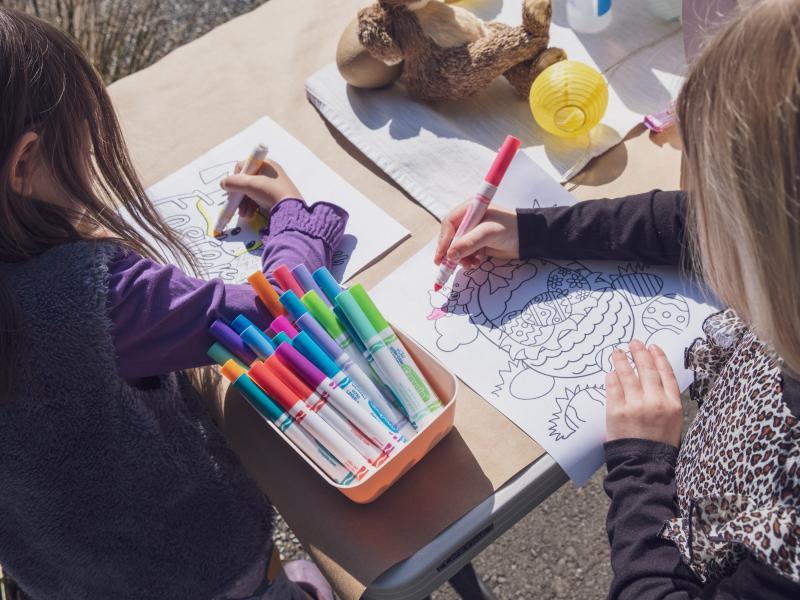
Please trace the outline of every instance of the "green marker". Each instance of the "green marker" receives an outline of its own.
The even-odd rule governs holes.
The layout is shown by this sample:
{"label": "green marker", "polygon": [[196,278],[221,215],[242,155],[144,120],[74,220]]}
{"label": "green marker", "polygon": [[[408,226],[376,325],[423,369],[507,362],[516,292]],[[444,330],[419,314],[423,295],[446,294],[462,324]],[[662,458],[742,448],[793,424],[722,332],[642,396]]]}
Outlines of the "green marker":
{"label": "green marker", "polygon": [[443,405],[426,380],[418,366],[408,352],[388,322],[381,313],[361,284],[350,287],[351,294],[369,320],[383,342],[389,349],[396,362],[400,365],[414,385],[423,401],[431,412],[437,412]]}
{"label": "green marker", "polygon": [[216,363],[221,366],[225,365],[230,360],[232,360],[243,369],[247,369],[248,368],[239,358],[234,355],[218,342],[215,342],[207,351],[208,356]]}
{"label": "green marker", "polygon": [[412,425],[418,429],[425,426],[432,420],[434,412],[441,406],[424,381],[405,365],[401,364],[393,355],[391,350],[384,342],[350,290],[338,294],[336,301],[372,356],[374,365],[385,383],[403,406]]}
{"label": "green marker", "polygon": [[315,291],[312,290],[303,295],[302,300],[308,310],[327,332],[336,343],[352,360],[358,367],[368,375],[373,372],[368,360],[360,351],[356,342],[336,315],[331,307],[327,305]]}

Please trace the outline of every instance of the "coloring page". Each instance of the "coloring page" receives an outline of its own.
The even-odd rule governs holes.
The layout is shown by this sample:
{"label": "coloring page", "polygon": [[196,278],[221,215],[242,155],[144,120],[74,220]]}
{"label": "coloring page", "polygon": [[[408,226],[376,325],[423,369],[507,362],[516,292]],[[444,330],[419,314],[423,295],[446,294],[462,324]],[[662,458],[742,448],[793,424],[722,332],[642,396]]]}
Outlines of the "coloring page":
{"label": "coloring page", "polygon": [[[605,437],[605,373],[611,370],[610,353],[616,348],[626,349],[632,338],[659,345],[667,354],[683,389],[691,382],[691,375],[683,367],[684,349],[701,334],[702,321],[716,309],[705,302],[704,294],[678,275],[677,269],[626,263],[598,261],[486,259],[479,267],[467,271],[460,269],[441,292],[431,291],[438,269],[431,263],[436,244],[430,243],[371,293],[393,324],[414,337],[466,383],[534,439],[560,464],[577,485],[585,483],[603,462],[602,444]],[[518,153],[495,199],[503,204],[529,207],[575,203],[573,198],[523,154]]]}
{"label": "coloring page", "polygon": [[263,143],[269,147],[269,157],[280,163],[308,202],[327,201],[343,207],[350,215],[343,240],[334,253],[333,272],[338,279],[345,280],[381,256],[408,236],[409,232],[321,161],[307,148],[272,120],[265,117],[148,189],[148,196],[169,225],[180,233],[193,251],[206,278],[220,278],[230,283],[241,283],[254,271],[260,269],[262,246],[259,231],[269,223],[261,213],[248,221],[234,217],[221,238],[212,237],[211,232],[228,195],[220,187],[220,180],[234,171],[237,161],[246,159],[256,144]]}

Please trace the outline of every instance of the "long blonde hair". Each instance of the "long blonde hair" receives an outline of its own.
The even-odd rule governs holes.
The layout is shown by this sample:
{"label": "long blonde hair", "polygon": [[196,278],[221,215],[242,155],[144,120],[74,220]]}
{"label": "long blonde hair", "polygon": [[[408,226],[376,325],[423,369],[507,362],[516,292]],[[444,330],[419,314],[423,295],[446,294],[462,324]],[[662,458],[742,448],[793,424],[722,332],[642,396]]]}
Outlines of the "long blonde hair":
{"label": "long blonde hair", "polygon": [[[130,159],[115,112],[101,78],[75,42],[54,27],[35,17],[0,6],[0,108],[0,262],[10,263],[24,261],[58,244],[98,236],[98,232],[150,258],[165,261],[164,253],[146,238],[156,239],[174,256],[194,266],[192,256],[176,235],[161,219],[148,200]],[[10,184],[10,156],[23,134],[30,131],[38,133],[38,153],[45,166],[66,196],[80,204],[74,211],[15,194]],[[13,393],[13,362],[19,319],[13,292],[0,279],[0,400]],[[129,216],[130,221],[122,217],[123,209]]]}
{"label": "long blonde hair", "polygon": [[753,5],[710,41],[694,65],[678,99],[677,112],[684,145],[685,179],[689,195],[689,238],[695,264],[706,283],[777,351],[791,371],[800,374],[800,0],[770,0]]}

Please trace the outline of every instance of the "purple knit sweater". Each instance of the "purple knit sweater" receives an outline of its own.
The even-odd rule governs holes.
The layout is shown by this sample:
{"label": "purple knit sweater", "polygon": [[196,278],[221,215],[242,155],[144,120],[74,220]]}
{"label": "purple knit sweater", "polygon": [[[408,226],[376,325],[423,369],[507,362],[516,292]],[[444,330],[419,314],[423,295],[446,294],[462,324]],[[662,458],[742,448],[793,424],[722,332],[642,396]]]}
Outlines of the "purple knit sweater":
{"label": "purple knit sweater", "polygon": [[[251,286],[225,284],[219,279],[208,281],[188,276],[176,266],[165,266],[146,259],[135,253],[126,253],[110,264],[108,304],[118,369],[124,379],[137,379],[205,365],[211,362],[206,353],[213,340],[208,333],[208,326],[217,318],[229,321],[239,314],[244,314],[263,329],[269,325],[271,317],[259,302]],[[262,257],[262,269],[266,274],[282,263],[291,268],[303,262],[312,271],[321,266],[330,267],[333,251],[341,241],[348,218],[346,210],[323,201],[308,207],[302,200],[284,199],[273,208],[268,229],[264,231],[264,249]]]}

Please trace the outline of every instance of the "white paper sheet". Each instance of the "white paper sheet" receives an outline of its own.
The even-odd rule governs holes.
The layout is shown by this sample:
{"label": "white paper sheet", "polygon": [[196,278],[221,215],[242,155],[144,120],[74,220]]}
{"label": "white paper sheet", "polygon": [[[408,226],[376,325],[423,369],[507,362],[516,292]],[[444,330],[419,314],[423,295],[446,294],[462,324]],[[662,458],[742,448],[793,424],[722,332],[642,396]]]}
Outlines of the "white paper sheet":
{"label": "white paper sheet", "polygon": [[269,157],[280,163],[308,202],[325,201],[336,204],[347,210],[350,216],[343,241],[334,254],[334,274],[340,279],[347,279],[407,237],[409,232],[321,161],[308,149],[271,119],[264,117],[252,125],[148,189],[147,194],[169,225],[181,233],[196,255],[206,278],[219,277],[231,283],[243,282],[250,273],[260,268],[261,242],[257,231],[267,223],[260,215],[250,222],[234,218],[224,239],[215,239],[210,233],[227,195],[219,186],[220,179],[232,172],[237,160],[244,160],[258,142],[269,146]]}
{"label": "white paper sheet", "polygon": [[[605,435],[605,408],[604,375],[610,368],[610,351],[635,339],[660,345],[668,355],[682,388],[690,384],[691,374],[683,368],[684,349],[701,333],[701,323],[715,309],[704,301],[703,294],[678,275],[677,269],[611,262],[488,260],[475,270],[458,272],[448,287],[438,293],[430,291],[438,269],[431,263],[436,242],[432,242],[373,290],[372,297],[394,324],[409,334],[439,358],[466,383],[545,448],[578,485],[585,483],[603,462],[602,445]],[[514,160],[494,202],[511,207],[547,206],[573,204],[575,199],[521,152]]]}
{"label": "white paper sheet", "polygon": [[[591,160],[616,144],[646,115],[666,108],[678,93],[686,67],[680,24],[656,19],[641,0],[616,0],[612,24],[599,34],[577,34],[567,26],[564,0],[554,0],[550,45],[563,48],[569,57],[594,66],[605,75],[610,85],[608,110],[601,124],[586,135],[570,140],[548,135],[535,123],[526,100],[521,99],[506,81],[499,77],[487,90],[463,101],[432,104],[412,101],[398,84],[379,90],[360,90],[347,86],[332,63],[306,81],[307,95],[322,114],[363,152],[419,202],[440,219],[476,189],[485,170],[508,133],[521,138],[523,150],[552,177],[560,181],[570,178]],[[521,0],[465,1],[458,4],[484,17],[515,25],[521,23]]]}

